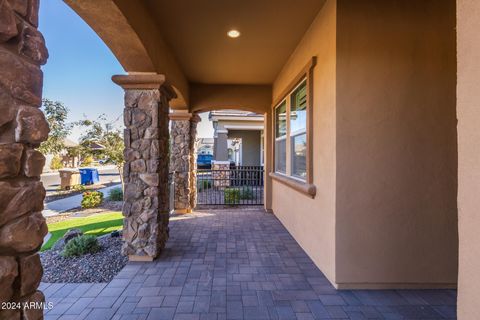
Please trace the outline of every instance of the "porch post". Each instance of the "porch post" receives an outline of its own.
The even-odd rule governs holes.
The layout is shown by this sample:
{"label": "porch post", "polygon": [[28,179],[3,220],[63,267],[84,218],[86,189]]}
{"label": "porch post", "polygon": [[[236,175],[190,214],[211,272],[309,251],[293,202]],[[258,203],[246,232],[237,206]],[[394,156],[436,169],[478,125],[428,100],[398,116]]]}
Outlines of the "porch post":
{"label": "porch post", "polygon": [[[42,103],[42,86],[43,76],[40,66],[46,63],[48,55],[42,34],[37,30],[38,22],[38,1],[12,1],[0,1],[0,303],[12,302],[21,303],[40,302],[44,301],[44,295],[37,289],[42,277],[43,270],[38,252],[48,231],[42,212],[45,190],[39,179],[46,159],[36,148],[47,139],[49,131],[48,124],[40,108]],[[1,307],[0,312],[0,319],[43,319],[43,308],[7,308]]]}
{"label": "porch post", "polygon": [[190,121],[190,143],[189,147],[190,157],[190,207],[192,210],[196,207],[197,201],[197,177],[196,179],[197,161],[196,139],[197,137],[197,125],[201,120],[200,115],[194,114]]}
{"label": "porch post", "polygon": [[222,127],[223,128],[218,128],[215,130],[214,141],[215,150],[214,151],[214,157],[216,161],[228,161],[228,130],[227,130]]}
{"label": "porch post", "polygon": [[190,134],[190,130],[192,114],[187,112],[175,111],[170,113],[171,127],[171,148],[170,171],[175,173],[173,175],[175,188],[174,197],[174,210],[178,213],[187,213],[191,212],[191,208],[190,191],[191,191],[190,178],[191,173],[190,166],[190,143],[191,139]]}
{"label": "porch post", "polygon": [[264,119],[264,209],[268,212],[272,212],[272,179],[269,174],[274,171],[273,164],[273,137],[274,133],[273,122],[273,114],[272,110],[268,110],[265,114]]}
{"label": "porch post", "polygon": [[168,239],[169,201],[168,166],[169,162],[168,149],[168,123],[169,101],[174,95],[169,87],[163,86],[165,78],[162,74],[138,74],[112,76],[112,80],[125,90],[125,99],[124,120],[126,128],[124,132],[125,150],[124,180],[125,184],[123,213],[124,217],[123,242],[122,253],[129,256],[130,261],[151,261],[158,256]]}

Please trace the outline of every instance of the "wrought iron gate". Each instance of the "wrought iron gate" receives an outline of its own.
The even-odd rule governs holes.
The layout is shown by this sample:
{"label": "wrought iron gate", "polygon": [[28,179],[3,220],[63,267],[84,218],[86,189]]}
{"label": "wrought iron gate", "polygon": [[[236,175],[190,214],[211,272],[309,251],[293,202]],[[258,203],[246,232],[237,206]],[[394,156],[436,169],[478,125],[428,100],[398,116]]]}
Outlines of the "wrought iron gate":
{"label": "wrought iron gate", "polygon": [[196,170],[197,182],[197,205],[262,205],[264,196],[264,171],[263,166],[239,166],[224,170],[200,169]]}

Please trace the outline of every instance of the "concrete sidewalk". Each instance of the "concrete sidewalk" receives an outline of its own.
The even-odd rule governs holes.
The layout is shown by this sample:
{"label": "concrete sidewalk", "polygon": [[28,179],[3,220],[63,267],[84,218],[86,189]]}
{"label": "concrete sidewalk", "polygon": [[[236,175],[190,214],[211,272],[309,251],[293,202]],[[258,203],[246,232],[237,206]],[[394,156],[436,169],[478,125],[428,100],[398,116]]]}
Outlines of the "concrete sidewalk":
{"label": "concrete sidewalk", "polygon": [[[54,216],[71,209],[81,206],[82,194],[77,195],[73,196],[54,201],[44,204],[44,209],[42,213],[44,217]],[[109,190],[121,186],[121,184],[117,184],[112,186],[96,190],[104,193],[105,198],[106,196],[107,198]]]}

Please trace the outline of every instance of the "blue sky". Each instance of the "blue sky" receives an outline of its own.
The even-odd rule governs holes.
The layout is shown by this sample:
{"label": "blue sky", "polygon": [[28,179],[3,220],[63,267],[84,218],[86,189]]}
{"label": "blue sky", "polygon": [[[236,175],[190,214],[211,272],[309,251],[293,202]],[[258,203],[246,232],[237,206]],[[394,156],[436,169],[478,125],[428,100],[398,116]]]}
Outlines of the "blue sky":
{"label": "blue sky", "polygon": [[[104,112],[110,122],[118,119],[114,124],[121,129],[123,125],[122,113],[123,109],[123,90],[111,81],[111,75],[126,73],[109,49],[90,27],[72,10],[61,0],[40,1],[40,23],[39,28],[45,37],[50,56],[47,64],[43,67],[44,75],[44,87],[43,96],[48,99],[61,101],[70,109],[69,122],[83,119],[85,115],[92,120]],[[199,137],[213,137],[213,129],[204,113],[199,128]],[[72,132],[72,139],[77,140],[81,133],[78,129]]]}

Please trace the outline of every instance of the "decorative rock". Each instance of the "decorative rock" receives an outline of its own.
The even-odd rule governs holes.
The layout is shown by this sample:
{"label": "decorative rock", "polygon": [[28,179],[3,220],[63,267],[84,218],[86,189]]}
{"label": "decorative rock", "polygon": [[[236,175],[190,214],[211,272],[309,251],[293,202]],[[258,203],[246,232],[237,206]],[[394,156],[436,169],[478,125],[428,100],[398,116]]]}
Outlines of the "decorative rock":
{"label": "decorative rock", "polygon": [[9,2],[13,10],[19,14],[24,17],[27,15],[28,5],[28,0],[9,0]]}
{"label": "decorative rock", "polygon": [[20,168],[20,162],[23,150],[23,144],[8,144],[0,145],[0,178],[14,177],[18,175]]}
{"label": "decorative rock", "polygon": [[[39,320],[43,319],[43,307],[33,307],[31,308],[26,308],[22,309],[22,320]],[[23,304],[30,304],[30,303],[36,306],[41,305],[45,302],[45,298],[43,293],[41,291],[37,291],[32,294],[23,298],[19,300]]]}
{"label": "decorative rock", "polygon": [[20,295],[23,296],[35,292],[40,283],[43,273],[42,267],[39,254],[37,253],[32,255],[20,258],[18,263],[19,267],[20,283]]}
{"label": "decorative rock", "polygon": [[45,45],[45,41],[43,36],[40,32],[33,28],[25,24],[22,29],[19,46],[19,53],[31,59],[36,63],[43,65],[46,63],[49,56],[48,51]]}
{"label": "decorative rock", "polygon": [[163,156],[168,153],[168,97],[157,89],[133,90],[126,88],[125,95],[125,101],[124,122],[127,127],[124,133],[125,143],[125,157],[126,163],[124,172],[125,182],[124,203],[122,211],[125,217],[124,222],[122,254],[134,256],[138,259],[152,259],[156,257],[164,246],[168,237],[167,229],[168,223],[168,157]]}
{"label": "decorative rock", "polygon": [[66,244],[71,240],[74,238],[78,237],[83,235],[83,231],[79,229],[70,229],[65,233],[63,237],[65,244]]}
{"label": "decorative rock", "polygon": [[171,135],[173,143],[171,149],[172,149],[170,161],[170,171],[175,172],[174,176],[175,186],[175,210],[185,212],[190,211],[190,193],[185,194],[184,190],[189,190],[190,186],[190,120],[172,120],[171,131]]}
{"label": "decorative rock", "polygon": [[20,310],[14,309],[3,309],[5,310],[0,310],[0,320],[20,320],[21,318],[21,314]]}
{"label": "decorative rock", "polygon": [[140,174],[140,179],[145,182],[148,186],[152,187],[160,185],[159,184],[159,178],[158,174]]}
{"label": "decorative rock", "polygon": [[13,98],[4,90],[0,90],[0,128],[6,124],[12,122],[12,120],[14,120],[16,112],[16,106]]}
{"label": "decorative rock", "polygon": [[[39,4],[39,0],[28,0],[28,4],[27,20],[35,27],[38,27],[38,18]],[[27,0],[23,0],[26,1],[27,1]]]}
{"label": "decorative rock", "polygon": [[3,68],[0,68],[0,85],[9,90],[9,91],[13,97],[35,106],[41,106],[43,78],[43,74],[40,67],[26,62],[14,54],[4,49],[0,48],[0,64]]}
{"label": "decorative rock", "polygon": [[44,218],[40,212],[37,212],[23,217],[7,224],[0,229],[0,250],[7,252],[11,252],[13,250],[20,253],[33,251],[38,249],[43,242],[43,239],[48,232],[48,229]]}
{"label": "decorative rock", "polygon": [[[16,36],[18,32],[15,16],[14,12],[8,0],[0,0],[0,42],[5,42]],[[3,64],[2,67],[3,69]]]}
{"label": "decorative rock", "polygon": [[145,162],[143,159],[139,159],[132,161],[130,165],[130,170],[133,172],[144,172],[146,171],[146,167]]}
{"label": "decorative rock", "polygon": [[196,154],[197,156],[196,144],[197,130],[197,126],[201,119],[198,115],[194,115],[190,121],[190,141],[189,145],[190,155],[190,208],[193,209],[197,206],[197,178],[196,176],[197,162]]}
{"label": "decorative rock", "polygon": [[48,123],[45,118],[44,114],[37,108],[32,107],[28,107],[22,106],[17,114],[17,127],[15,133],[16,141],[35,145],[39,144],[44,141],[48,138],[49,128]]}
{"label": "decorative rock", "polygon": [[37,177],[41,175],[46,160],[42,153],[36,150],[30,149],[26,151],[26,157],[24,169],[24,172],[27,177]]}
{"label": "decorative rock", "polygon": [[26,181],[17,183],[11,182],[0,182],[0,202],[0,226],[1,226],[8,222],[29,212],[38,212],[43,210],[43,200],[45,196],[45,190],[41,182],[35,181]]}
{"label": "decorative rock", "polygon": [[10,300],[13,294],[13,288],[12,286],[14,281],[18,274],[16,261],[14,257],[4,256],[0,256],[0,288],[2,288],[0,291],[0,303],[5,302]]}

